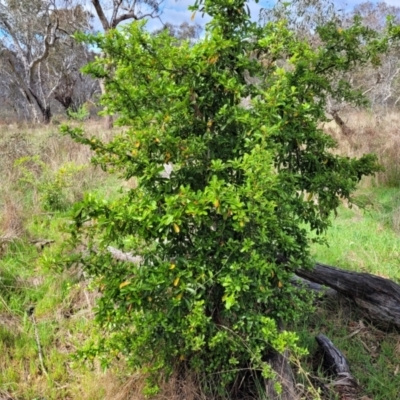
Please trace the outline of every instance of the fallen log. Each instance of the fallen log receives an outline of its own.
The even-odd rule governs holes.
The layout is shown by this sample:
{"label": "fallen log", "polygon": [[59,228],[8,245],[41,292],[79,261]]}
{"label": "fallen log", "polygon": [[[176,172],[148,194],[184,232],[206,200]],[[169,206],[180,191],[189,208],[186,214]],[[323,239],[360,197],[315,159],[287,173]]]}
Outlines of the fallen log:
{"label": "fallen log", "polygon": [[335,290],[326,286],[322,285],[300,277],[295,275],[291,278],[291,283],[295,286],[300,288],[304,288],[322,296],[323,297],[333,297],[338,295],[338,292]]}
{"label": "fallen log", "polygon": [[349,374],[350,370],[346,359],[344,356],[333,344],[324,334],[318,334],[315,339],[323,351],[323,367],[327,372],[336,376],[340,374]]}
{"label": "fallen log", "polygon": [[318,344],[322,350],[323,354],[323,366],[326,373],[335,377],[334,381],[329,386],[333,387],[335,391],[341,394],[355,394],[360,386],[351,374],[349,366],[345,357],[334,345],[329,338],[322,334],[315,337]]}
{"label": "fallen log", "polygon": [[400,329],[400,285],[397,284],[390,280],[370,274],[347,271],[334,267],[317,263],[313,270],[304,270],[300,269],[296,271],[296,275],[307,280],[330,287],[339,293],[353,300],[372,320],[386,324],[393,325]]}

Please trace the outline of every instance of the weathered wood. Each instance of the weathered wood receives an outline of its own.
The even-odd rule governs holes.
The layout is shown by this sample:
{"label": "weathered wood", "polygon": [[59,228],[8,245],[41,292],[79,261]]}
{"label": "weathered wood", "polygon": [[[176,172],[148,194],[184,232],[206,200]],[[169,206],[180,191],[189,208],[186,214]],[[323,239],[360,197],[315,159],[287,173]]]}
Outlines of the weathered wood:
{"label": "weathered wood", "polygon": [[351,299],[364,311],[368,314],[371,319],[380,322],[393,325],[400,329],[400,286],[392,281],[387,279],[366,273],[360,273],[347,271],[323,264],[317,263],[313,270],[297,270],[296,275],[306,279],[329,287]]}
{"label": "weathered wood", "polygon": [[[265,385],[266,395],[268,399],[275,400],[297,400],[300,398],[296,390],[295,381],[294,375],[288,360],[289,354],[287,350],[282,354],[275,351],[272,355],[268,360],[272,368],[275,372],[277,376],[276,380],[271,380],[273,379],[266,380]],[[277,393],[274,386],[275,382],[279,382],[282,387],[282,393],[280,394]]]}
{"label": "weathered wood", "polygon": [[[358,383],[351,374],[349,366],[345,357],[324,334],[319,334],[316,338],[316,340],[323,352],[323,367],[328,374],[334,376],[334,381],[328,386],[332,386],[337,393],[346,394],[356,393],[359,387]],[[346,395],[342,398],[348,398]],[[350,398],[354,398],[352,395]]]}
{"label": "weathered wood", "polygon": [[134,255],[130,252],[124,252],[111,246],[108,246],[107,249],[108,251],[114,259],[121,261],[128,262],[135,264],[139,266],[143,260],[141,256],[138,256]]}
{"label": "weathered wood", "polygon": [[312,291],[324,297],[333,297],[338,295],[337,291],[324,285],[319,284],[295,275],[291,278],[291,283],[297,287],[304,288]]}
{"label": "weathered wood", "polygon": [[32,240],[29,242],[35,245],[35,246],[38,250],[42,250],[47,246],[48,246],[56,241],[55,240],[47,239],[35,239],[37,240]]}
{"label": "weathered wood", "polygon": [[324,360],[323,365],[325,369],[330,373],[332,373],[337,376],[341,373],[351,373],[346,359],[344,356],[333,344],[325,335],[319,334],[315,339],[319,345],[322,349],[324,354]]}

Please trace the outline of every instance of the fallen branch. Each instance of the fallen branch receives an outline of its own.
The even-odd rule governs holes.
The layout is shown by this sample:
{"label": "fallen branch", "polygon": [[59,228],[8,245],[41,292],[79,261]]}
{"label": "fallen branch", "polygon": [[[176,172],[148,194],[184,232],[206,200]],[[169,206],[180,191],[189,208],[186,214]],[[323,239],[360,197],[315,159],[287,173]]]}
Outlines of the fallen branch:
{"label": "fallen branch", "polygon": [[330,297],[337,296],[338,292],[335,290],[324,285],[319,284],[295,275],[291,278],[291,283],[297,287],[302,288],[304,288],[310,290],[323,296]]}
{"label": "fallen branch", "polygon": [[55,240],[45,239],[37,239],[35,240],[31,240],[30,243],[31,243],[39,250],[43,250],[45,246],[47,246],[55,242]]}
{"label": "fallen branch", "polygon": [[124,252],[120,250],[110,246],[108,246],[107,249],[113,258],[119,261],[129,262],[135,264],[139,265],[142,261],[142,257],[133,255],[131,252]]}
{"label": "fallen branch", "polygon": [[36,321],[34,314],[34,307],[31,307],[27,312],[31,319],[34,327],[35,338],[38,350],[38,353],[41,370],[44,375],[48,376],[48,374],[44,364],[44,360],[40,339],[39,333]]}
{"label": "fallen branch", "polygon": [[353,394],[357,391],[359,386],[357,382],[351,374],[349,366],[345,357],[324,334],[319,334],[316,338],[317,343],[321,348],[323,352],[323,366],[326,372],[330,375],[334,375],[335,377],[334,381],[328,386],[333,386],[336,391],[342,394],[346,393],[347,394],[351,393]]}
{"label": "fallen branch", "polygon": [[350,370],[346,359],[344,356],[333,344],[324,334],[320,334],[315,338],[318,344],[322,349],[324,353],[324,367],[328,372],[332,373],[337,376],[340,374],[349,374]]}
{"label": "fallen branch", "polygon": [[297,270],[296,275],[313,282],[327,286],[333,289],[354,301],[358,307],[367,313],[371,319],[386,324],[393,325],[400,329],[400,286],[392,281],[387,279],[366,273],[360,273],[342,270],[338,268],[318,263],[317,263],[313,270]]}

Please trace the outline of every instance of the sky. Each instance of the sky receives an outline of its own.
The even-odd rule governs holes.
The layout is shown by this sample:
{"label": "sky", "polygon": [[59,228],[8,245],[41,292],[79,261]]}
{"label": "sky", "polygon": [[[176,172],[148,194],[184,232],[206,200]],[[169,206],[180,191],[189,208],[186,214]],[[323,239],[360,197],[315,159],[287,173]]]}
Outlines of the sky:
{"label": "sky", "polygon": [[[164,0],[162,7],[161,21],[166,22],[170,22],[177,25],[185,21],[191,21],[192,12],[188,11],[188,7],[195,2],[192,0]],[[258,16],[261,9],[269,6],[273,1],[265,0],[261,1],[257,4],[253,1],[249,1],[249,6],[253,19],[258,20]],[[196,13],[195,17],[194,22],[204,25],[210,19],[206,17],[202,18],[201,13]],[[161,26],[161,22],[156,20],[152,21],[149,21],[148,26],[149,30],[152,30],[153,26],[157,27]]]}
{"label": "sky", "polygon": [[[162,27],[162,22],[164,23],[168,22],[179,26],[183,22],[190,22],[191,20],[192,12],[188,10],[188,6],[193,4],[195,0],[164,0],[161,6],[162,13],[161,14],[161,21],[158,19],[150,19],[146,27],[150,30],[158,29]],[[261,0],[257,3],[253,0],[248,2],[252,17],[252,19],[256,21],[262,8],[270,8],[275,1],[273,0]],[[350,9],[366,0],[334,0],[334,1],[338,8]],[[201,24],[203,26],[210,19],[206,17],[202,18],[201,13],[196,13],[194,22]],[[384,0],[388,5],[399,6],[400,8],[400,0]],[[101,30],[101,26],[96,16],[94,24],[96,30]],[[370,0],[376,2],[379,0]],[[94,10],[91,10],[94,15]]]}
{"label": "sky", "polygon": [[[188,6],[193,4],[194,0],[164,0],[162,7],[163,12],[162,13],[161,18],[163,22],[170,22],[177,25],[185,21],[190,21],[192,13],[188,10]],[[260,0],[257,5],[254,1],[249,1],[249,5],[252,17],[254,20],[258,20],[259,13],[262,8],[270,8],[273,4],[275,0]],[[364,0],[334,0],[338,8],[351,9],[356,5],[366,1]],[[153,21],[149,21],[148,26],[149,30],[156,28],[161,27],[161,23],[158,19]],[[203,25],[209,20],[206,18],[201,18],[201,14],[197,13],[194,21]],[[400,8],[400,0],[384,0],[388,5],[399,6]],[[377,2],[377,0],[372,0],[373,2]]]}

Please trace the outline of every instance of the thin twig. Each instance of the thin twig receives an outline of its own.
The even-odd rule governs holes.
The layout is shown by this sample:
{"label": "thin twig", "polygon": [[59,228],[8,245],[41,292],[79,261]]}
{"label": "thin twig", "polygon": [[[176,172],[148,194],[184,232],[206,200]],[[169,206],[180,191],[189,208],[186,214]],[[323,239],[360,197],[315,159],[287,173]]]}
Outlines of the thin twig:
{"label": "thin twig", "polygon": [[46,369],[44,365],[44,361],[42,349],[40,341],[39,332],[37,326],[36,320],[33,313],[33,309],[32,312],[30,314],[31,319],[34,326],[35,337],[37,345],[38,350],[39,360],[42,372],[47,376],[48,376],[47,370]]}

